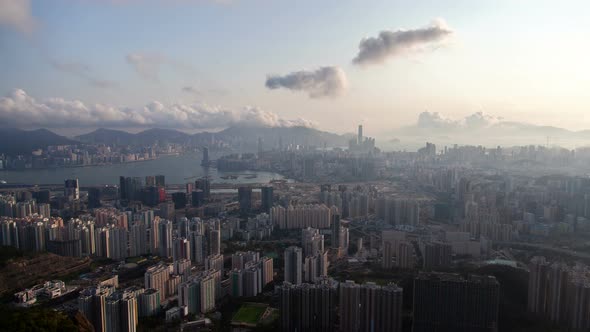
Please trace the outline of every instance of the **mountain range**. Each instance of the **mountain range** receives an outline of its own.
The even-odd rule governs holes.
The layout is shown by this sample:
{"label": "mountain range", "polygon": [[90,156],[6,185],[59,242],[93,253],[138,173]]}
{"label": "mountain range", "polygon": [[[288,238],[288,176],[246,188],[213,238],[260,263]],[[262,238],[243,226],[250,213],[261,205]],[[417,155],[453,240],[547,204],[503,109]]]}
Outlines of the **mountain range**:
{"label": "mountain range", "polygon": [[51,145],[68,145],[78,143],[77,141],[54,133],[46,129],[38,129],[29,131],[13,128],[0,128],[0,153],[11,155],[22,154],[30,154],[33,150],[46,148]]}
{"label": "mountain range", "polygon": [[131,133],[119,130],[100,128],[89,133],[70,138],[59,135],[46,129],[26,130],[11,128],[0,128],[0,153],[12,155],[21,154],[28,154],[33,150],[55,145],[84,144],[100,144],[126,146],[147,146],[158,143],[206,145],[215,140],[220,140],[241,151],[256,150],[260,138],[265,148],[277,147],[280,140],[285,146],[289,144],[298,145],[308,145],[336,147],[346,146],[351,136],[350,134],[340,135],[306,127],[230,127],[218,132],[204,132],[193,134],[188,134],[177,130],[154,128],[145,130],[138,133]]}

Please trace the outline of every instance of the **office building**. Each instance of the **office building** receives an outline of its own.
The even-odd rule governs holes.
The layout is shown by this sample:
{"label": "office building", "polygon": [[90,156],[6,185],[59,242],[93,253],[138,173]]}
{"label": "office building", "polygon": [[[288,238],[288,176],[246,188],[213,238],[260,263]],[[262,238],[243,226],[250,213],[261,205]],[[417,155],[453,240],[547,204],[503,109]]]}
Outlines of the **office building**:
{"label": "office building", "polygon": [[177,209],[184,209],[186,206],[188,202],[187,198],[187,194],[183,192],[174,192],[176,193],[172,193],[172,200],[174,203],[174,208]]}
{"label": "office building", "polygon": [[269,213],[271,208],[273,207],[274,201],[273,191],[273,187],[269,186],[265,186],[261,188],[261,210],[267,213]]}
{"label": "office building", "polygon": [[209,156],[209,151],[208,147],[203,147],[202,155],[203,153],[201,164],[203,166],[208,167],[210,163]]}
{"label": "office building", "polygon": [[252,188],[250,187],[239,187],[238,190],[238,200],[241,214],[247,214],[251,212],[252,208]]}
{"label": "office building", "polygon": [[193,190],[191,194],[191,205],[194,207],[199,207],[203,205],[205,201],[205,196],[203,190],[199,189],[195,189],[197,190]]}
{"label": "office building", "polygon": [[79,185],[78,179],[66,179],[64,183],[64,196],[67,201],[80,200]]}
{"label": "office building", "polygon": [[197,179],[195,182],[195,188],[200,190],[203,192],[204,198],[205,200],[209,199],[210,195],[210,188],[211,184],[209,179],[205,177],[203,178]]}
{"label": "office building", "polygon": [[165,176],[163,175],[155,175],[155,185],[158,187],[165,187],[166,185],[165,180]]}
{"label": "office building", "polygon": [[141,196],[143,185],[142,179],[138,177],[125,177],[121,176],[119,182],[120,198],[121,200],[130,201],[141,200]]}
{"label": "office building", "polygon": [[88,207],[91,208],[97,208],[101,206],[102,189],[94,187],[88,189]]}

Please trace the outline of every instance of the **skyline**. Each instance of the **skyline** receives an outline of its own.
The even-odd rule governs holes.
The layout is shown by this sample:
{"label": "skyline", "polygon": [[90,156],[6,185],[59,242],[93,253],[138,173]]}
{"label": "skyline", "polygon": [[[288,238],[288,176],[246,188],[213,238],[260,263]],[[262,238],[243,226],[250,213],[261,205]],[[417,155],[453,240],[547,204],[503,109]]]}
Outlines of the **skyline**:
{"label": "skyline", "polygon": [[0,118],[4,124],[15,127],[60,129],[57,125],[76,116],[66,127],[76,124],[86,132],[88,128],[173,128],[195,132],[238,124],[260,123],[271,126],[305,125],[339,133],[350,132],[350,123],[362,123],[378,137],[387,130],[414,125],[424,111],[441,114],[444,122],[453,122],[483,111],[487,120],[530,123],[580,130],[590,128],[583,115],[590,101],[582,89],[590,80],[590,70],[582,58],[588,48],[584,42],[590,34],[590,24],[583,19],[589,5],[578,0],[564,5],[526,1],[517,3],[503,1],[492,4],[455,1],[450,6],[424,0],[411,6],[385,1],[376,1],[365,7],[354,1],[325,2],[311,6],[311,2],[288,3],[281,1],[85,1],[61,0],[49,2],[2,0],[0,6],[0,43],[7,51],[0,52],[0,69],[4,74],[0,84]]}

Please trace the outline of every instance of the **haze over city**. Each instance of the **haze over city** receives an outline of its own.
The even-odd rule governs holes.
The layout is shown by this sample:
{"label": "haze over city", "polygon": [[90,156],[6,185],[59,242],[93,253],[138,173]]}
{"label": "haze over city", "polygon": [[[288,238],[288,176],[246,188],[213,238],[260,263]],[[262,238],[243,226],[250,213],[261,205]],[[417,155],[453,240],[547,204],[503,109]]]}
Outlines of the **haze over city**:
{"label": "haze over city", "polygon": [[[0,118],[2,125],[26,128],[50,128],[67,135],[80,134],[87,128],[112,127],[133,130],[154,127],[174,128],[192,132],[222,128],[233,124],[277,126],[305,125],[340,133],[355,131],[349,123],[363,123],[374,136],[395,137],[395,129],[416,124],[421,112],[439,113],[429,118],[437,123],[455,122],[481,126],[503,121],[560,127],[572,130],[590,129],[590,121],[583,117],[590,103],[586,91],[590,75],[585,55],[588,51],[589,23],[585,18],[590,6],[586,1],[569,1],[564,5],[549,1],[450,1],[420,1],[410,5],[395,1],[321,1],[266,1],[262,0],[196,1],[96,1],[88,0],[26,1],[4,0],[0,3],[0,39],[1,43]],[[469,117],[483,111],[484,117]],[[334,121],[343,117],[350,121]]]}
{"label": "haze over city", "polygon": [[487,1],[299,0],[0,0],[0,330],[15,332],[277,331],[294,332],[590,332],[590,126],[589,1],[505,0]]}

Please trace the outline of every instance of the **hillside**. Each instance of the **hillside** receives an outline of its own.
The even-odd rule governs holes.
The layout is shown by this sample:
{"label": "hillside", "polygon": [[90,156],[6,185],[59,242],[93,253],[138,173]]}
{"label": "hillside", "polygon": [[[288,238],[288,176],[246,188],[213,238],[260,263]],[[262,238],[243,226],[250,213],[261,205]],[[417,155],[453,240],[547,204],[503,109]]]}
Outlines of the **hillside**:
{"label": "hillside", "polygon": [[32,150],[39,149],[39,148],[43,149],[53,145],[65,145],[76,144],[79,142],[54,133],[46,129],[29,130],[24,130],[13,128],[0,128],[0,153],[12,155],[21,154],[30,154]]}

